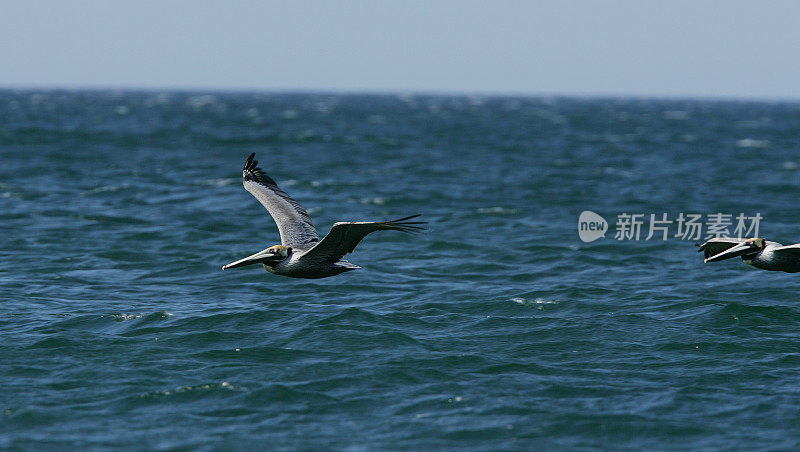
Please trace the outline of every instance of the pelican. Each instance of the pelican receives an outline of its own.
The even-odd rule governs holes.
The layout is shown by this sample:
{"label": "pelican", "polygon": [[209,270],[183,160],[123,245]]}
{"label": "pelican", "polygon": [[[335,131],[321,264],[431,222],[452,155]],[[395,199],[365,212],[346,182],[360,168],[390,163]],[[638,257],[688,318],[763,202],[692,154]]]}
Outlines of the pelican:
{"label": "pelican", "polygon": [[404,232],[413,232],[421,230],[422,221],[408,221],[420,216],[415,215],[395,220],[382,222],[336,222],[326,236],[321,240],[306,210],[286,193],[277,186],[276,182],[259,168],[254,153],[248,157],[243,170],[243,185],[267,210],[277,224],[282,244],[272,246],[257,253],[223,266],[223,270],[261,263],[268,272],[289,277],[313,279],[334,276],[360,267],[342,259],[346,254],[351,253],[363,238],[374,231],[393,230]]}
{"label": "pelican", "polygon": [[698,246],[698,252],[704,252],[704,262],[715,262],[735,257],[741,256],[744,262],[756,268],[773,271],[782,271],[790,273],[800,272],[800,244],[796,244],[784,246],[779,243],[766,240],[762,238],[739,239],[731,238],[713,238]]}

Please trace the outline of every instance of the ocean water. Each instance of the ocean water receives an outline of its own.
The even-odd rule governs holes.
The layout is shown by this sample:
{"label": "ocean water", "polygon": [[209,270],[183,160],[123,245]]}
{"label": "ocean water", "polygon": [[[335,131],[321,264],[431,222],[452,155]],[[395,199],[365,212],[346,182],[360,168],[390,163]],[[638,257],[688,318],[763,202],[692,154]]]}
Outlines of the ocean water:
{"label": "ocean water", "polygon": [[[800,445],[800,276],[751,268],[738,259],[708,265],[672,223],[668,239],[646,239],[648,220],[639,240],[615,238],[622,213],[676,217],[683,213],[760,216],[759,235],[787,244],[800,240],[800,104],[728,101],[307,94],[0,90],[0,448],[259,449],[375,450],[404,449],[530,450],[535,449],[797,449]],[[241,184],[241,166],[252,151],[263,169],[308,210],[323,235],[334,221],[391,219],[421,212],[429,226],[417,236],[380,231],[366,238],[348,259],[364,269],[321,280],[298,280],[272,275],[256,266],[222,272],[220,266],[280,241],[273,221]],[[585,244],[578,236],[578,216],[588,209],[608,220],[606,237]]]}

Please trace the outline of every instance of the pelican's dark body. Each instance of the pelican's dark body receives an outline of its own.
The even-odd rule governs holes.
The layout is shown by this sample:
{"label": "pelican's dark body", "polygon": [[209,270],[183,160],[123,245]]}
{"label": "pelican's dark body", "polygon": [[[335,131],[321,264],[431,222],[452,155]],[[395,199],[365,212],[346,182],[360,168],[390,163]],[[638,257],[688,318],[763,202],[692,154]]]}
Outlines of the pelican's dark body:
{"label": "pelican's dark body", "polygon": [[362,268],[349,262],[341,260],[336,262],[332,262],[321,260],[317,260],[309,262],[303,259],[305,252],[302,251],[298,252],[293,252],[288,258],[283,260],[272,266],[263,263],[264,268],[269,272],[274,274],[296,278],[311,279],[316,279],[339,275],[338,274]]}
{"label": "pelican's dark body", "polygon": [[795,273],[800,272],[800,255],[784,253],[776,253],[775,250],[779,247],[774,245],[768,245],[762,250],[754,254],[741,256],[744,262],[756,268],[772,271],[781,271],[791,273]]}

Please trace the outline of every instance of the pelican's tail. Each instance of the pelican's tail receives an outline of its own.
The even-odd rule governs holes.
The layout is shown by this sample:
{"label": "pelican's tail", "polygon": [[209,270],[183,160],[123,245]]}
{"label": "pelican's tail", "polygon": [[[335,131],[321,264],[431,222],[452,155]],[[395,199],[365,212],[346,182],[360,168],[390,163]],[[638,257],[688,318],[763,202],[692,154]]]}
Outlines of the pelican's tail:
{"label": "pelican's tail", "polygon": [[345,260],[339,260],[333,265],[337,267],[345,269],[344,271],[348,271],[363,268],[359,266],[349,262]]}

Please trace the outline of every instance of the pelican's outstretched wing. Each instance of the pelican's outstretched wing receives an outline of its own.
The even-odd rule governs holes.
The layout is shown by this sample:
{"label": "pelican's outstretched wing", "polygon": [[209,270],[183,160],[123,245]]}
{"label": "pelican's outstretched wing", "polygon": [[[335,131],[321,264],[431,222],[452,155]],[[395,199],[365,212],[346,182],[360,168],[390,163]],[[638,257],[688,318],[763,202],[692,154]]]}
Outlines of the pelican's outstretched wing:
{"label": "pelican's outstretched wing", "polygon": [[710,257],[714,256],[727,250],[745,241],[747,239],[727,238],[713,238],[700,245],[695,245],[699,247],[698,252],[704,252],[704,258],[708,259]]}
{"label": "pelican's outstretched wing", "polygon": [[338,261],[345,255],[351,252],[363,238],[374,231],[385,230],[395,230],[403,232],[413,232],[423,229],[420,225],[426,222],[414,221],[408,221],[421,215],[415,215],[399,219],[383,222],[336,222],[327,235],[303,256],[313,259],[320,259],[334,262]]}
{"label": "pelican's outstretched wing", "polygon": [[248,157],[243,170],[243,184],[245,189],[253,195],[268,211],[276,223],[281,237],[282,245],[303,249],[310,248],[319,241],[319,235],[305,209],[285,192],[279,188],[274,180],[263,172],[258,166],[258,161],[254,160],[255,152]]}
{"label": "pelican's outstretched wing", "polygon": [[780,244],[776,244],[778,247],[772,250],[774,253],[785,254],[791,254],[796,256],[800,255],[800,244],[796,244],[784,246],[780,246]]}

